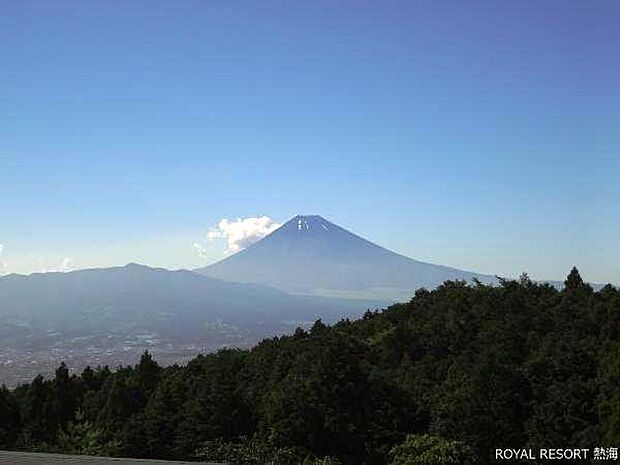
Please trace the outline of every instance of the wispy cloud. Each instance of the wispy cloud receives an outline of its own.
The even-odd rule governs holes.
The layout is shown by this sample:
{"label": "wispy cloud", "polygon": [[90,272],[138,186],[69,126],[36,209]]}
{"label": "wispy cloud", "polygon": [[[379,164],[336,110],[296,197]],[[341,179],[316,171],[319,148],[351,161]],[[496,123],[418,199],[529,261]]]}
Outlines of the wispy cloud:
{"label": "wispy cloud", "polygon": [[58,271],[63,272],[67,272],[72,270],[73,264],[73,259],[69,257],[64,257],[61,262],[58,268]]}
{"label": "wispy cloud", "polygon": [[233,220],[229,220],[225,218],[219,221],[218,226],[208,231],[207,237],[210,241],[219,238],[224,238],[227,242],[226,254],[232,254],[244,249],[279,228],[282,225],[267,216],[239,218]]}
{"label": "wispy cloud", "polygon": [[193,247],[196,252],[201,259],[206,259],[208,256],[206,248],[200,244],[196,242],[193,242]]}
{"label": "wispy cloud", "polygon": [[75,270],[75,262],[73,258],[68,256],[62,257],[47,257],[41,256],[32,251],[21,257],[12,257],[11,261],[7,262],[4,257],[6,254],[7,249],[5,245],[0,242],[0,274],[15,273],[25,273],[66,272]]}

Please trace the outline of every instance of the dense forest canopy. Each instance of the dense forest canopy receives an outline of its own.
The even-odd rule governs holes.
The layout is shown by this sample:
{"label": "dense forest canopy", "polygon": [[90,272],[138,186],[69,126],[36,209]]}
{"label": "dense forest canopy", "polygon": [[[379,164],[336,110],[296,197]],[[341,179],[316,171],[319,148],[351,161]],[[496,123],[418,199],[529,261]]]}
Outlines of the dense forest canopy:
{"label": "dense forest canopy", "polygon": [[197,357],[185,366],[160,367],[147,352],[136,366],[87,368],[77,376],[61,364],[53,379],[36,378],[29,384],[0,391],[0,449],[13,449],[152,458],[216,461],[249,464],[338,464],[493,463],[495,448],[552,447],[589,448],[620,445],[620,291],[609,285],[596,292],[573,269],[562,290],[521,277],[520,281],[502,280],[498,286],[451,281],[432,291],[418,290],[410,302],[367,313],[358,321],[343,320],[330,327],[318,321],[307,331],[299,328],[292,336],[268,338],[249,351],[231,349]]}

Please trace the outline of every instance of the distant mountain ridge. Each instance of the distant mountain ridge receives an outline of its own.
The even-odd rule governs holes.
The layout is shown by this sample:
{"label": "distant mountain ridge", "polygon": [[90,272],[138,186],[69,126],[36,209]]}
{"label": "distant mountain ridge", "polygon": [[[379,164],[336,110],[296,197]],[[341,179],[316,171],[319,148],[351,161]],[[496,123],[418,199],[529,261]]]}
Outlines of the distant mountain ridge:
{"label": "distant mountain ridge", "polygon": [[195,271],[207,276],[232,281],[264,284],[292,293],[402,300],[410,298],[414,290],[421,287],[433,288],[447,280],[462,280],[471,281],[475,278],[486,283],[496,282],[495,277],[474,272],[418,261],[396,253],[373,243],[317,215],[304,216],[299,214],[270,234],[242,251],[213,264]]}
{"label": "distant mountain ridge", "polygon": [[319,318],[327,323],[360,316],[365,310],[383,307],[385,302],[370,301],[289,294],[263,285],[228,282],[184,270],[173,271],[134,264],[120,267],[24,275],[7,275],[0,279],[0,384],[14,385],[31,379],[38,373],[52,374],[62,360],[71,368],[79,371],[86,366],[106,365],[115,366],[132,362],[145,349],[157,354],[164,363],[178,363],[201,352],[213,351],[223,347],[247,347],[266,337],[292,333],[297,326],[308,327]]}
{"label": "distant mountain ridge", "polygon": [[[152,331],[176,340],[200,339],[205,336],[204,327],[217,322],[238,326],[250,332],[265,327],[265,333],[269,334],[300,321],[313,321],[318,318],[334,321],[344,316],[352,316],[365,310],[364,303],[353,300],[323,298],[308,296],[295,296],[263,285],[228,282],[208,277],[186,270],[172,271],[132,264],[123,267],[85,270],[66,273],[43,273],[28,275],[10,275],[0,278],[0,336],[11,337],[11,327],[27,328],[33,331],[59,331],[84,335],[134,327],[133,332]],[[372,307],[381,303],[365,302]]]}

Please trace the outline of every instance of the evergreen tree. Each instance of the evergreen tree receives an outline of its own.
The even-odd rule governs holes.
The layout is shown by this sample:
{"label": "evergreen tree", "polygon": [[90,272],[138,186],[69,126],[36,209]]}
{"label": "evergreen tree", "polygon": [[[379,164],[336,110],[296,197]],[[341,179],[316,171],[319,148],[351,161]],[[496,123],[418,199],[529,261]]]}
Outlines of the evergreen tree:
{"label": "evergreen tree", "polygon": [[13,393],[8,390],[3,384],[0,388],[0,449],[8,449],[13,448],[21,427],[21,421],[19,407]]}
{"label": "evergreen tree", "polygon": [[577,268],[573,267],[567,278],[564,283],[565,289],[569,291],[573,291],[577,289],[583,285],[583,281]]}
{"label": "evergreen tree", "polygon": [[459,441],[452,441],[433,435],[424,434],[422,435],[412,435],[408,436],[405,442],[393,448],[390,454],[392,458],[390,465],[475,465],[478,461],[472,449],[464,443]]}

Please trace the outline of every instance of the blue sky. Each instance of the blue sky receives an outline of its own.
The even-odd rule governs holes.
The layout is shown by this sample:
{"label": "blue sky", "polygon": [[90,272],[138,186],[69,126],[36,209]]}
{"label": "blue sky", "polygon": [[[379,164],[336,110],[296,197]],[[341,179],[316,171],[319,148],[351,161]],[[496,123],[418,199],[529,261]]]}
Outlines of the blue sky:
{"label": "blue sky", "polygon": [[620,28],[620,6],[615,2],[579,1],[449,2],[435,1],[375,2],[194,1],[162,2],[0,1],[0,241],[5,273],[72,267],[106,266],[134,261],[173,268],[198,266],[206,260],[197,256],[192,243],[204,244],[208,262],[221,258],[226,245],[222,240],[208,241],[205,234],[222,219],[266,215],[281,223],[296,214],[319,214],[382,245],[415,258],[511,277],[527,270],[535,278],[562,278],[574,263],[588,280],[620,282]]}

